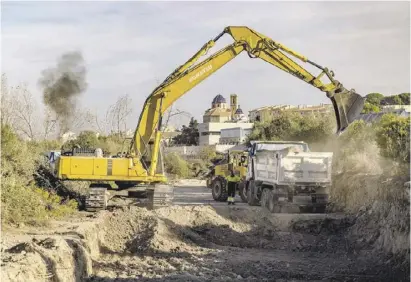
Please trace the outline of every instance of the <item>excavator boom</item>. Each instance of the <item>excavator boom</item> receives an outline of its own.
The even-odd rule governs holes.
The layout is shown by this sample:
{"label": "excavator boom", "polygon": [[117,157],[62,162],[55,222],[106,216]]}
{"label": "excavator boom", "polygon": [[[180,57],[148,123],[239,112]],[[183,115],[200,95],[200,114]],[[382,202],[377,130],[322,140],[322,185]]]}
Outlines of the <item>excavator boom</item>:
{"label": "excavator boom", "polygon": [[[364,106],[364,99],[353,90],[347,90],[339,81],[335,80],[333,72],[311,61],[306,57],[267,37],[247,27],[241,26],[229,26],[215,38],[206,43],[200,50],[185,63],[172,72],[152,93],[147,99],[143,107],[130,149],[130,155],[135,157],[137,161],[141,161],[144,156],[148,157],[151,161],[150,175],[154,174],[160,138],[160,131],[162,115],[176,100],[244,51],[252,58],[259,58],[313,86],[326,93],[327,97],[332,101],[337,121],[337,133],[344,131],[352,121],[356,119]],[[234,43],[230,44],[205,60],[198,62],[200,58],[206,54],[224,34],[228,34],[234,39]],[[293,60],[292,57],[305,63],[313,65],[321,71],[315,76]],[[149,142],[154,139],[154,147],[151,156],[147,156]],[[328,83],[321,82],[324,75],[329,79]]]}

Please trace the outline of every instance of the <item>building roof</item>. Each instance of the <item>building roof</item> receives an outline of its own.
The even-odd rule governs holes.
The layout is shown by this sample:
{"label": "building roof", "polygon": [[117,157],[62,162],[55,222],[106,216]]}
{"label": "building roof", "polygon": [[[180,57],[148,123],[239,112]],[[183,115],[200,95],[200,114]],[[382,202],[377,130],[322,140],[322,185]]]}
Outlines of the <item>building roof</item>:
{"label": "building roof", "polygon": [[241,108],[239,107],[241,106],[239,106],[236,111],[235,114],[243,114],[243,112]]}
{"label": "building roof", "polygon": [[204,114],[204,116],[229,116],[231,115],[231,111],[230,109],[214,108],[210,108],[212,109],[208,109]]}
{"label": "building roof", "polygon": [[300,112],[307,111],[319,111],[323,110],[328,111],[332,109],[332,105],[328,105],[330,106],[314,106],[302,108],[293,108],[288,110],[291,111],[296,111]]}
{"label": "building roof", "polygon": [[265,106],[258,108],[250,110],[250,112],[260,111],[264,110],[268,110],[281,109],[288,108],[288,109],[296,107],[297,106],[287,105],[275,105],[271,106]]}
{"label": "building roof", "polygon": [[226,103],[226,99],[220,94],[217,95],[217,97],[216,95],[212,101],[213,105],[215,103]]}
{"label": "building roof", "polygon": [[358,120],[362,120],[367,123],[375,122],[380,120],[381,119],[383,115],[390,114],[395,114],[399,116],[408,117],[410,116],[410,113],[402,109],[398,110],[396,110],[389,112],[382,112],[374,113],[360,114],[358,118]]}
{"label": "building roof", "polygon": [[319,105],[296,105],[298,106],[292,105],[281,105],[265,106],[251,110],[249,111],[252,112],[256,112],[264,110],[286,110],[305,111],[317,110],[326,109],[332,107],[332,104],[321,104]]}

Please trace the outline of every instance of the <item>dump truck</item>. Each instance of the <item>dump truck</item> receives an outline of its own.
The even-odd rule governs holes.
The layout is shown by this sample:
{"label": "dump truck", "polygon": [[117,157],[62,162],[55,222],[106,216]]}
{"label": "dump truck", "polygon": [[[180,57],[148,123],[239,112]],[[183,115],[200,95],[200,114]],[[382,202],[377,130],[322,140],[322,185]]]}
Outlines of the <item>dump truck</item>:
{"label": "dump truck", "polygon": [[246,190],[248,204],[252,206],[260,205],[272,212],[281,212],[282,208],[289,206],[297,206],[301,212],[317,212],[321,213],[325,212],[329,197],[328,196],[331,183],[333,152],[311,152],[307,143],[303,142],[287,141],[253,141],[251,145],[249,152],[247,175],[244,186]]}

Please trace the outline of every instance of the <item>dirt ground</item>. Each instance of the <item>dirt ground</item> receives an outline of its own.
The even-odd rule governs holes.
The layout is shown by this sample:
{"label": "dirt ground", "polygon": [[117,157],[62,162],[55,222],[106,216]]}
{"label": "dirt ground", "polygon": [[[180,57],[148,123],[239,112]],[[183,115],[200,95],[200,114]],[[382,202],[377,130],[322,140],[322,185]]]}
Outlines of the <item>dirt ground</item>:
{"label": "dirt ground", "polygon": [[192,183],[180,184],[174,206],[151,211],[140,207],[119,208],[112,211],[103,211],[93,216],[87,213],[80,213],[74,218],[52,223],[47,227],[22,227],[17,230],[2,230],[2,281],[281,281],[408,281],[407,274],[393,270],[391,262],[383,259],[371,249],[360,245],[357,240],[349,237],[349,230],[355,223],[355,218],[339,214],[271,214],[258,207],[250,207],[241,203],[235,206],[228,206],[224,203],[210,202],[211,194],[207,188]]}

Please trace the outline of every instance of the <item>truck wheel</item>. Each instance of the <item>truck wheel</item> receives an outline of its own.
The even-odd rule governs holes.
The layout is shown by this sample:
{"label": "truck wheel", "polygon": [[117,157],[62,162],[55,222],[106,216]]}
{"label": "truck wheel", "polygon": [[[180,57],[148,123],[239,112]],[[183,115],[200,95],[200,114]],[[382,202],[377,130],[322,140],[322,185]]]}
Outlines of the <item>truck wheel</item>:
{"label": "truck wheel", "polygon": [[268,210],[272,213],[281,213],[281,207],[279,204],[279,202],[276,193],[275,193],[271,190],[269,190],[268,197]]}
{"label": "truck wheel", "polygon": [[243,182],[239,182],[238,184],[238,188],[239,194],[241,198],[242,202],[247,203],[247,193],[246,184]]}
{"label": "truck wheel", "polygon": [[268,206],[269,200],[270,195],[271,197],[271,190],[267,188],[264,188],[262,192],[261,199],[261,207],[266,208],[268,210],[269,208],[269,204]]}
{"label": "truck wheel", "polygon": [[212,187],[212,195],[214,200],[223,202],[227,201],[228,197],[227,189],[227,185],[226,180],[220,177],[217,177],[217,178],[213,180]]}
{"label": "truck wheel", "polygon": [[248,185],[247,192],[247,202],[249,206],[257,206],[259,205],[259,201],[255,198],[254,192],[256,191],[256,187],[255,186],[254,181],[250,181]]}

